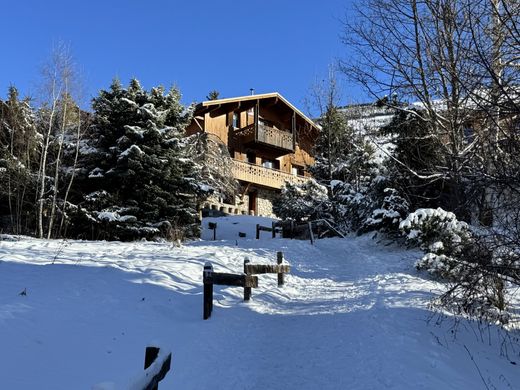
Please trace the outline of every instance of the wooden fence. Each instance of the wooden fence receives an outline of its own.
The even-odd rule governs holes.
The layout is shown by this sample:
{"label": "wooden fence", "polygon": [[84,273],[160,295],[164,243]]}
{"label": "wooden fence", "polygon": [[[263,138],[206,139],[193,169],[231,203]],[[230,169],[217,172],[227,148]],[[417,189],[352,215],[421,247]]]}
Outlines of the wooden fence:
{"label": "wooden fence", "polygon": [[263,231],[271,232],[272,238],[276,238],[276,233],[280,233],[282,232],[282,228],[279,224],[279,222],[277,222],[273,221],[271,226],[263,226],[259,224],[256,225],[256,239],[260,239],[260,232]]}
{"label": "wooden fence", "polygon": [[[124,388],[128,390],[158,390],[159,382],[163,380],[171,367],[172,356],[171,352],[165,354],[161,353],[160,348],[155,346],[148,346],[145,351],[144,370],[146,370]],[[91,388],[94,390],[107,390],[113,388],[113,384],[107,382],[95,385]]]}
{"label": "wooden fence", "polygon": [[309,239],[313,245],[316,239],[327,237],[345,237],[341,232],[328,221],[323,219],[305,222],[283,221],[276,222],[277,229],[280,229],[282,237],[285,238]]}
{"label": "wooden fence", "polygon": [[252,288],[258,288],[258,276],[254,276],[255,274],[278,273],[278,287],[283,286],[284,282],[284,274],[290,272],[290,265],[283,264],[283,252],[277,252],[277,264],[251,264],[247,257],[244,261],[244,273],[240,274],[222,273],[213,272],[213,266],[208,262],[204,265],[203,274],[203,320],[210,319],[213,309],[213,285],[239,286],[244,288],[244,301],[249,301],[251,297]]}
{"label": "wooden fence", "polygon": [[162,381],[171,368],[171,352],[161,359],[159,357],[160,348],[151,346],[146,348],[145,355],[144,370],[145,368],[145,376],[147,377],[145,385],[141,388],[144,390],[158,390],[158,385],[160,381]]}

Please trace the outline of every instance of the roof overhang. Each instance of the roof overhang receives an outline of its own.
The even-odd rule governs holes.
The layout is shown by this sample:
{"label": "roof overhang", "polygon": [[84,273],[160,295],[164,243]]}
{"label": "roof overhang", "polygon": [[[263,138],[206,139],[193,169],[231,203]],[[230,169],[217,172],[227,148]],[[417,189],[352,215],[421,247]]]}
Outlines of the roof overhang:
{"label": "roof overhang", "polygon": [[218,108],[230,104],[237,103],[237,107],[244,102],[253,102],[257,100],[262,100],[274,98],[280,101],[294,111],[297,115],[311,126],[314,130],[319,131],[319,126],[293,105],[290,102],[277,92],[272,93],[260,94],[229,98],[203,101],[195,106],[195,115],[202,115],[207,112],[211,111],[217,107]]}

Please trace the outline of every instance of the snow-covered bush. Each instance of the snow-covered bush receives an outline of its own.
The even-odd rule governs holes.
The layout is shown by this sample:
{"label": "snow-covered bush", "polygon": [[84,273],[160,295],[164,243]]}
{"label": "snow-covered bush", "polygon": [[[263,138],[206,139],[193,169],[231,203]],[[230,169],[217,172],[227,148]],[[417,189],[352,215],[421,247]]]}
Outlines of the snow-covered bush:
{"label": "snow-covered bush", "polygon": [[457,278],[461,271],[460,266],[460,254],[472,244],[472,235],[468,225],[464,222],[458,221],[455,215],[440,208],[435,209],[419,209],[408,215],[408,217],[400,223],[399,227],[406,235],[408,241],[417,245],[426,253],[416,264],[416,268],[427,270],[429,273],[449,279]]}
{"label": "snow-covered bush", "polygon": [[449,282],[447,291],[441,296],[440,301],[443,306],[453,309],[459,313],[464,313],[502,323],[508,322],[509,315],[505,312],[506,306],[506,291],[504,281],[504,276],[500,270],[502,260],[493,249],[491,243],[485,235],[474,233],[468,224],[458,220],[453,213],[438,209],[419,209],[412,213],[400,223],[400,228],[406,235],[408,241],[417,244],[425,253],[423,257],[417,261],[416,266],[418,270],[425,270],[435,276],[443,278]]}
{"label": "snow-covered bush", "polygon": [[288,182],[282,187],[281,194],[273,201],[273,211],[279,218],[286,219],[291,219],[297,222],[320,219],[331,219],[331,205],[326,187],[317,183],[315,180],[311,180],[299,185],[294,185]]}

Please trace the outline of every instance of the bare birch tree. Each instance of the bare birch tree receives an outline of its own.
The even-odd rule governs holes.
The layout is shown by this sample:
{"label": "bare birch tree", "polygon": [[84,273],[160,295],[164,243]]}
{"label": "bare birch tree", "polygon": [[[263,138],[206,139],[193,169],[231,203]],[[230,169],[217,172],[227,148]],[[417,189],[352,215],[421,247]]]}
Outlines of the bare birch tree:
{"label": "bare birch tree", "polygon": [[[44,235],[44,213],[47,217],[47,227],[46,234],[47,238],[51,237],[56,216],[57,202],[60,185],[60,176],[64,144],[66,133],[69,128],[75,104],[72,98],[73,94],[78,91],[78,78],[70,49],[65,43],[59,43],[53,50],[49,60],[42,70],[43,84],[42,88],[43,96],[43,107],[41,111],[42,121],[45,125],[42,132],[43,140],[40,163],[38,200],[38,235],[41,239]],[[50,146],[53,146],[54,160],[49,168]],[[47,173],[50,167],[54,173],[52,179]],[[50,205],[46,204],[50,195]]]}

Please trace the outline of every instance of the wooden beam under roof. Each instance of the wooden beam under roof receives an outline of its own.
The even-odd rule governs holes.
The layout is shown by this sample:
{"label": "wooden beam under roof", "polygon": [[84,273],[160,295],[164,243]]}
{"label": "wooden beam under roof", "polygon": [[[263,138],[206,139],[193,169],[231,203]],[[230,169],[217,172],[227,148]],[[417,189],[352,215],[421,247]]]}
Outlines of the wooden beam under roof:
{"label": "wooden beam under roof", "polygon": [[223,105],[219,104],[215,106],[212,106],[208,107],[207,112],[210,113],[211,113],[219,109]]}
{"label": "wooden beam under roof", "polygon": [[237,103],[227,104],[219,104],[217,108],[215,110],[211,110],[210,113],[211,116],[217,116],[230,112],[238,110],[241,106],[241,102],[235,102]]}

